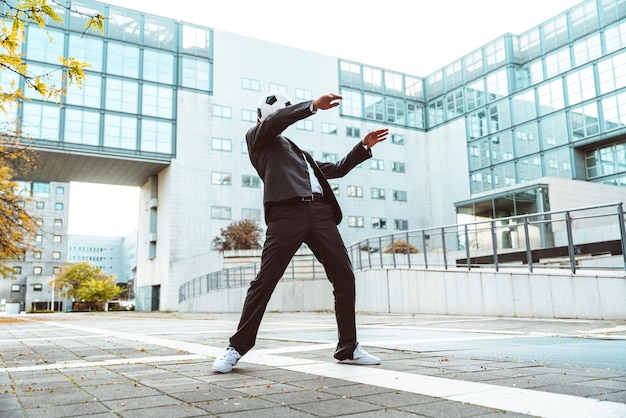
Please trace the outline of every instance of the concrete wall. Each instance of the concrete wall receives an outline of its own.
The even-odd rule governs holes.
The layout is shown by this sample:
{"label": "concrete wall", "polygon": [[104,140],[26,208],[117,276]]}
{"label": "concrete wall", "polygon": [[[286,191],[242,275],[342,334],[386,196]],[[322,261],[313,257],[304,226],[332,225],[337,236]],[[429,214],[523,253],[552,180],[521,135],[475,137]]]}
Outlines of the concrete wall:
{"label": "concrete wall", "polygon": [[[357,312],[373,313],[428,314],[541,318],[602,319],[626,319],[626,276],[623,272],[603,273],[584,272],[575,274],[553,270],[541,272],[479,270],[449,270],[382,269],[357,272]],[[267,309],[273,311],[317,311],[333,309],[331,285],[323,279],[280,282]],[[243,287],[216,292],[187,301],[179,306],[180,312],[240,312],[247,288]]]}

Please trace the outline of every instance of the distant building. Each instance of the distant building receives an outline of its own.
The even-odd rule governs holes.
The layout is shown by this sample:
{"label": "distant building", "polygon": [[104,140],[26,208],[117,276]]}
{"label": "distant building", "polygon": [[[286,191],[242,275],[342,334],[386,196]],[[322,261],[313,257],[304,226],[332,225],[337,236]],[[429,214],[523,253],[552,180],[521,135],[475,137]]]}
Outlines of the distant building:
{"label": "distant building", "polygon": [[116,276],[116,283],[127,283],[133,276],[133,270],[136,265],[136,250],[137,234],[136,231],[124,237],[115,237],[72,235],[68,236],[68,263],[73,263],[88,262],[100,269],[109,276]]}
{"label": "distant building", "polygon": [[[22,258],[8,263],[16,271],[12,278],[0,279],[0,312],[16,313],[32,310],[50,310],[63,311],[70,307],[67,301],[61,300],[59,293],[53,296],[51,283],[55,276],[65,264],[86,261],[103,270],[106,274],[116,276],[116,282],[126,288],[128,282],[133,280],[136,265],[137,231],[123,237],[111,237],[68,235],[68,221],[70,184],[62,182],[18,181],[22,195],[30,197],[31,201],[24,204],[36,221],[39,228],[32,243],[34,250],[26,252]],[[128,296],[130,292],[125,292],[124,296]]]}
{"label": "distant building", "polygon": [[[53,297],[50,284],[54,276],[67,261],[68,238],[67,234],[69,199],[70,190],[69,183],[33,181],[18,181],[19,186],[23,195],[30,197],[32,201],[25,205],[29,212],[36,218],[39,228],[32,243],[34,250],[26,252],[23,258],[9,263],[15,270],[14,278],[0,279],[0,302],[4,301],[4,305],[0,303],[0,311],[5,310],[11,313],[16,313],[33,309],[53,309]],[[57,295],[54,302],[54,307],[58,310],[63,309]]]}

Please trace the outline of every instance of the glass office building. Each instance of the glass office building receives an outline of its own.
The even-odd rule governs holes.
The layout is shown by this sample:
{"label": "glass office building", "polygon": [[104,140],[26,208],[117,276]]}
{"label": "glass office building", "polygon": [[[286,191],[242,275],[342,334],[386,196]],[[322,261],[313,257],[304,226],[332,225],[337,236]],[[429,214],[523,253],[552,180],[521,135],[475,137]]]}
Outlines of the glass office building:
{"label": "glass office building", "polygon": [[[46,31],[29,25],[24,51],[32,72],[46,73],[55,68],[59,54],[91,63],[83,89],[69,89],[63,107],[29,93],[30,100],[1,118],[6,122],[16,118],[48,158],[37,179],[52,181],[86,181],[141,186],[137,281],[138,309],[176,309],[178,285],[220,267],[210,241],[231,221],[246,218],[263,222],[262,183],[250,165],[243,135],[255,123],[257,98],[269,89],[287,93],[296,101],[308,100],[328,91],[338,91],[345,97],[338,111],[319,113],[290,127],[289,135],[321,161],[337,161],[369,130],[383,125],[390,128],[390,141],[374,149],[374,156],[344,178],[331,181],[345,215],[339,227],[347,243],[382,234],[483,218],[492,218],[614,200],[626,193],[626,152],[626,0],[588,0],[521,34],[506,34],[424,77],[331,57],[98,2],[83,0],[70,2],[73,10],[107,15],[104,36],[84,31],[85,16],[58,8],[63,24],[49,22]],[[23,82],[4,70],[0,75],[3,86],[10,81]]]}

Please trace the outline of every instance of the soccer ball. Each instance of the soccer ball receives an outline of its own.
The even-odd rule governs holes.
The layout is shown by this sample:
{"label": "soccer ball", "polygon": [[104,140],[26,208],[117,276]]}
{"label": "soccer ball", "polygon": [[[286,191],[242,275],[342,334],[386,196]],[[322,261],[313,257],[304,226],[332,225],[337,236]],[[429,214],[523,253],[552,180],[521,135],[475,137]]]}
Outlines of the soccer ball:
{"label": "soccer ball", "polygon": [[265,94],[260,100],[257,107],[257,120],[260,122],[264,121],[268,116],[278,110],[291,105],[292,103],[290,98],[286,95],[281,93],[275,92],[270,92],[272,93]]}

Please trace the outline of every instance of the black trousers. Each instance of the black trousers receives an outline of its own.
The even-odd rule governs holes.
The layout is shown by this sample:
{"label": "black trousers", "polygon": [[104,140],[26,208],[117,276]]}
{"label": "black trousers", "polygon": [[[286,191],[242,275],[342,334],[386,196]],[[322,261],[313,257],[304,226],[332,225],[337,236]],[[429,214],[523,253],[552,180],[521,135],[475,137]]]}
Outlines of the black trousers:
{"label": "black trousers", "polygon": [[306,243],[323,266],[333,287],[335,312],[338,329],[338,343],[334,357],[340,360],[350,358],[357,344],[355,318],[355,278],[345,245],[333,220],[332,206],[321,201],[313,202],[283,202],[275,203],[268,207],[266,239],[262,253],[260,270],[248,289],[237,331],[230,339],[230,345],[243,355],[254,346],[259,327],[272,293],[292,258],[302,243]]}

